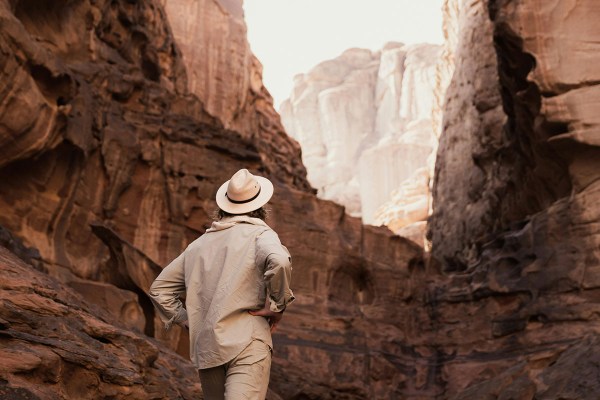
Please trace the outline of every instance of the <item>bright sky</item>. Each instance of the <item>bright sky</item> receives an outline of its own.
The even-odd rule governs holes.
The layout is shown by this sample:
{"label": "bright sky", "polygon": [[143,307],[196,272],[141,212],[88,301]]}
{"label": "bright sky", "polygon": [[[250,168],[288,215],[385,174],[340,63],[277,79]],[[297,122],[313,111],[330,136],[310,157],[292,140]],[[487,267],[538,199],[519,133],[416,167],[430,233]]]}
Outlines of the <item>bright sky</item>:
{"label": "bright sky", "polygon": [[277,110],[282,101],[289,97],[293,84],[293,78],[296,74],[308,71],[318,63],[336,57],[349,48],[356,47],[380,50],[386,42],[394,41],[409,44],[426,42],[440,44],[443,40],[442,29],[442,0],[243,0],[248,31],[248,39],[253,52],[263,64],[263,78],[265,85],[273,97]]}

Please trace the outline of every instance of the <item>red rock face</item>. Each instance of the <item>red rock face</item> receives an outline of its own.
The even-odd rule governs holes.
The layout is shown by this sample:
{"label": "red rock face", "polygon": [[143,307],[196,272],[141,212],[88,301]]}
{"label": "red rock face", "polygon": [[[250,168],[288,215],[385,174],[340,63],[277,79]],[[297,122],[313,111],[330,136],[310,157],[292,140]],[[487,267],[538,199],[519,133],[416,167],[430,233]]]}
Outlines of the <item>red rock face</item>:
{"label": "red rock face", "polygon": [[[248,101],[218,107],[191,89],[188,69],[159,2],[39,2],[2,0],[0,12],[0,223],[36,252],[1,230],[0,269],[0,397],[59,398],[197,398],[200,394],[196,373],[182,355],[187,353],[187,336],[176,329],[165,334],[144,292],[159,270],[208,226],[216,188],[242,166],[271,177],[277,185],[270,222],[293,254],[295,303],[287,312],[276,336],[270,398],[374,399],[401,398],[599,398],[597,377],[600,352],[597,302],[598,234],[596,151],[593,133],[595,115],[586,104],[595,98],[594,70],[577,65],[574,75],[563,63],[574,59],[563,35],[591,44],[596,24],[580,29],[597,8],[590,2],[577,2],[569,13],[546,2],[476,2],[463,9],[463,35],[456,56],[457,71],[451,84],[437,172],[435,213],[431,221],[434,259],[423,255],[419,247],[380,228],[364,227],[333,203],[317,200],[307,184],[296,143],[286,138],[264,88],[249,83]],[[218,2],[236,18],[237,1]],[[237,119],[220,122],[233,109]]]}
{"label": "red rock face", "polygon": [[194,366],[182,362],[181,357],[141,333],[130,330],[107,311],[86,302],[78,295],[47,275],[32,268],[0,246],[0,269],[2,273],[0,329],[0,397],[7,399],[27,398],[32,399],[95,399],[102,395],[117,398],[198,398],[201,393]]}
{"label": "red rock face", "polygon": [[[76,276],[96,279],[103,274],[97,262],[104,246],[89,229],[89,223],[99,221],[109,226],[119,226],[118,233],[154,260],[163,264],[174,257],[183,244],[203,231],[215,186],[243,164],[256,169],[279,181],[303,189],[308,189],[303,168],[296,168],[297,145],[289,140],[281,147],[283,133],[258,140],[244,139],[238,133],[225,130],[220,122],[206,113],[200,101],[188,93],[184,68],[160,7],[113,3],[89,5],[46,5],[42,11],[26,2],[16,2],[13,6],[4,5],[2,46],[8,56],[3,61],[3,77],[5,98],[0,152],[2,156],[2,208],[8,211],[2,221],[7,228],[23,237],[29,245],[38,248],[47,262],[75,269]],[[283,168],[270,168],[260,162],[264,153],[271,163],[280,163]]]}
{"label": "red rock face", "polygon": [[[435,291],[436,312],[443,324],[443,335],[434,339],[452,359],[442,366],[446,394],[462,393],[456,398],[597,398],[600,386],[590,378],[599,371],[582,357],[589,350],[589,359],[597,358],[599,322],[593,311],[598,287],[595,271],[599,268],[598,237],[598,179],[599,148],[592,138],[597,119],[589,110],[597,101],[597,71],[588,68],[598,62],[598,52],[590,50],[588,43],[600,37],[600,29],[594,21],[600,10],[595,2],[493,1],[466,3],[461,11],[463,26],[456,55],[457,68],[447,95],[444,129],[437,160],[434,193],[434,213],[430,221],[433,255],[442,259],[451,279]],[[575,373],[566,366],[582,363]]]}
{"label": "red rock face", "polygon": [[[590,110],[597,101],[597,71],[589,69],[597,60],[597,52],[584,50],[588,41],[600,34],[595,23],[583,16],[598,13],[598,6],[587,1],[572,7],[552,2],[489,1],[489,5],[473,1],[463,7],[462,43],[456,49],[457,69],[447,95],[443,136],[441,140],[434,192],[436,204],[429,228],[435,255],[446,262],[449,269],[463,269],[474,263],[481,252],[481,246],[499,232],[512,228],[512,224],[524,223],[534,215],[543,212],[556,202],[582,190],[595,180],[595,154],[598,144],[591,138],[598,119]],[[472,31],[481,39],[474,43],[468,43]],[[454,157],[462,152],[469,157]]]}
{"label": "red rock face", "polygon": [[[372,376],[361,376],[372,363],[371,351],[388,345],[388,335],[367,336],[370,326],[397,307],[379,287],[385,284],[404,297],[404,283],[391,278],[407,274],[408,264],[420,265],[421,253],[417,247],[380,229],[363,228],[359,221],[345,216],[343,208],[316,199],[306,182],[297,144],[285,136],[275,112],[269,105],[268,94],[254,94],[255,101],[246,104],[247,127],[261,126],[260,134],[227,130],[217,117],[210,116],[197,96],[189,92],[180,52],[171,35],[161,6],[153,3],[58,3],[37,8],[28,2],[2,3],[1,11],[3,60],[0,147],[0,224],[23,240],[25,245],[39,250],[42,268],[52,276],[43,278],[58,288],[65,284],[80,292],[86,300],[109,311],[113,342],[128,341],[127,330],[163,341],[153,343],[187,354],[187,337],[176,328],[165,334],[144,292],[159,271],[210,224],[215,189],[241,166],[270,177],[276,184],[271,223],[294,255],[295,289],[301,293],[295,309],[288,312],[286,325],[278,334],[273,388],[318,396],[324,393],[336,394],[339,388],[361,398],[369,395]],[[67,331],[59,330],[60,310],[34,308],[26,320],[19,320],[4,307],[0,314],[10,328],[2,339],[2,348],[15,349],[14,336],[32,345],[29,326],[48,314],[54,319],[39,335],[62,337],[83,329],[75,322]],[[8,391],[31,387],[45,372],[35,363],[25,369],[13,364],[1,373]],[[100,364],[89,388],[91,397],[107,390],[102,373],[109,364]],[[89,360],[71,360],[58,351],[57,362],[71,362],[74,373],[88,374]],[[65,376],[57,376],[45,390],[69,397]],[[116,397],[123,397],[133,382],[110,380]],[[6,299],[21,290],[19,282],[7,281],[3,292]],[[189,373],[189,362],[180,357],[186,386],[197,378]],[[70,292],[62,307],[76,307],[82,300]],[[376,367],[386,372],[390,381],[398,380],[388,362]],[[305,379],[306,364],[321,365],[311,375],[314,385]],[[158,374],[155,381],[169,387],[179,387],[166,376]],[[2,273],[17,267],[13,258],[8,257]],[[192,398],[193,392],[157,396]],[[112,327],[120,317],[127,319],[120,331]],[[364,306],[374,311],[373,317],[363,318]],[[137,353],[118,353],[118,357],[142,357]],[[54,352],[55,343],[47,343],[43,351]],[[355,365],[349,376],[344,359]],[[387,385],[380,384],[377,392],[388,393]],[[138,371],[136,365],[127,365],[127,371]],[[98,351],[109,344],[99,340]]]}
{"label": "red rock face", "polygon": [[186,90],[200,99],[206,111],[220,120],[225,128],[236,131],[243,137],[252,141],[258,150],[265,172],[275,176],[287,176],[284,182],[293,182],[294,186],[311,190],[305,178],[306,172],[300,160],[300,146],[287,136],[280,121],[279,115],[274,111],[272,98],[262,83],[262,65],[252,53],[246,37],[246,26],[243,16],[242,0],[161,0],[174,38],[181,53],[181,58],[187,74]]}

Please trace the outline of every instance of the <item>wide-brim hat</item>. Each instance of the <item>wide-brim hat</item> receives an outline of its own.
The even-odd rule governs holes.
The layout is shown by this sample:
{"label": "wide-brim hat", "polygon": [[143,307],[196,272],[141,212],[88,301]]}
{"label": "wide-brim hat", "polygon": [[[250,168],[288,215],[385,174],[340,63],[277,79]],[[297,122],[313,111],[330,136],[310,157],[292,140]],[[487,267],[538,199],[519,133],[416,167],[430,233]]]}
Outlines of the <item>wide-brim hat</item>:
{"label": "wide-brim hat", "polygon": [[252,174],[246,169],[241,169],[234,174],[231,179],[222,184],[218,190],[216,196],[216,201],[219,208],[228,213],[233,214],[244,214],[258,209],[265,205],[271,198],[274,190],[272,182],[266,178]]}

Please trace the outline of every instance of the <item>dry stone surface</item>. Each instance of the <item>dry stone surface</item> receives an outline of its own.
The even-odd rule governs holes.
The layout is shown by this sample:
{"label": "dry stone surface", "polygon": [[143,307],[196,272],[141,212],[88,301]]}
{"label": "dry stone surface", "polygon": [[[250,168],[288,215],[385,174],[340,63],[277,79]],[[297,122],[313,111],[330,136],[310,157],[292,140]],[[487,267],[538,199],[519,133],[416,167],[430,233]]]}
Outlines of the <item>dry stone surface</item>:
{"label": "dry stone surface", "polygon": [[[386,229],[364,226],[337,204],[318,199],[308,185],[296,142],[286,137],[265,88],[258,88],[251,102],[228,103],[240,86],[200,91],[204,77],[190,84],[190,65],[174,34],[177,20],[158,0],[145,2],[113,1],[44,2],[0,0],[0,309],[0,398],[75,399],[200,398],[198,378],[186,357],[188,338],[179,328],[164,333],[144,292],[157,272],[210,224],[215,189],[242,166],[273,179],[276,189],[269,221],[293,254],[295,301],[276,334],[270,399],[511,399],[599,398],[600,317],[599,186],[593,107],[597,80],[592,65],[599,52],[586,52],[584,65],[572,63],[598,40],[595,1],[572,2],[573,9],[564,9],[564,2],[448,0],[445,7],[458,17],[454,73],[447,98],[434,187],[434,212],[429,228],[433,246],[431,253]],[[241,2],[206,0],[204,8],[220,7],[219,17],[203,20],[202,32],[210,37],[229,20],[240,36]],[[212,59],[214,79],[220,78],[218,60]],[[231,110],[240,110],[239,119],[226,117]]]}
{"label": "dry stone surface", "polygon": [[[437,139],[432,121],[432,111],[434,107],[434,88],[436,84],[436,65],[440,56],[440,46],[428,44],[407,45],[392,42],[384,45],[380,51],[354,48],[331,60],[324,61],[307,72],[296,76],[292,93],[281,107],[282,119],[290,135],[299,141],[303,150],[302,159],[307,168],[309,181],[318,191],[318,196],[344,205],[350,215],[361,216],[364,223],[379,225],[385,224],[394,231],[413,222],[424,221],[428,214],[429,184],[425,183],[425,204],[393,198],[392,192],[411,180],[416,171],[423,168],[428,171],[428,161],[437,145]],[[421,206],[423,211],[408,221],[403,215],[395,218],[394,209],[398,215]]]}

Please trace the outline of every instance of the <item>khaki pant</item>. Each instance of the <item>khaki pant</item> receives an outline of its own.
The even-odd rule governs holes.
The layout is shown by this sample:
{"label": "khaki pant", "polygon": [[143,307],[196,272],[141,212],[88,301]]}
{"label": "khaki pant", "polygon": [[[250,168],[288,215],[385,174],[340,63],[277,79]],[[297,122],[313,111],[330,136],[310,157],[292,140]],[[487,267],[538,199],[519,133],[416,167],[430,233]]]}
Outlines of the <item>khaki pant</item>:
{"label": "khaki pant", "polygon": [[261,341],[254,340],[236,357],[226,364],[214,368],[200,369],[199,373],[203,392],[206,400],[264,400],[267,392],[269,380],[271,363],[271,350],[268,345]]}

